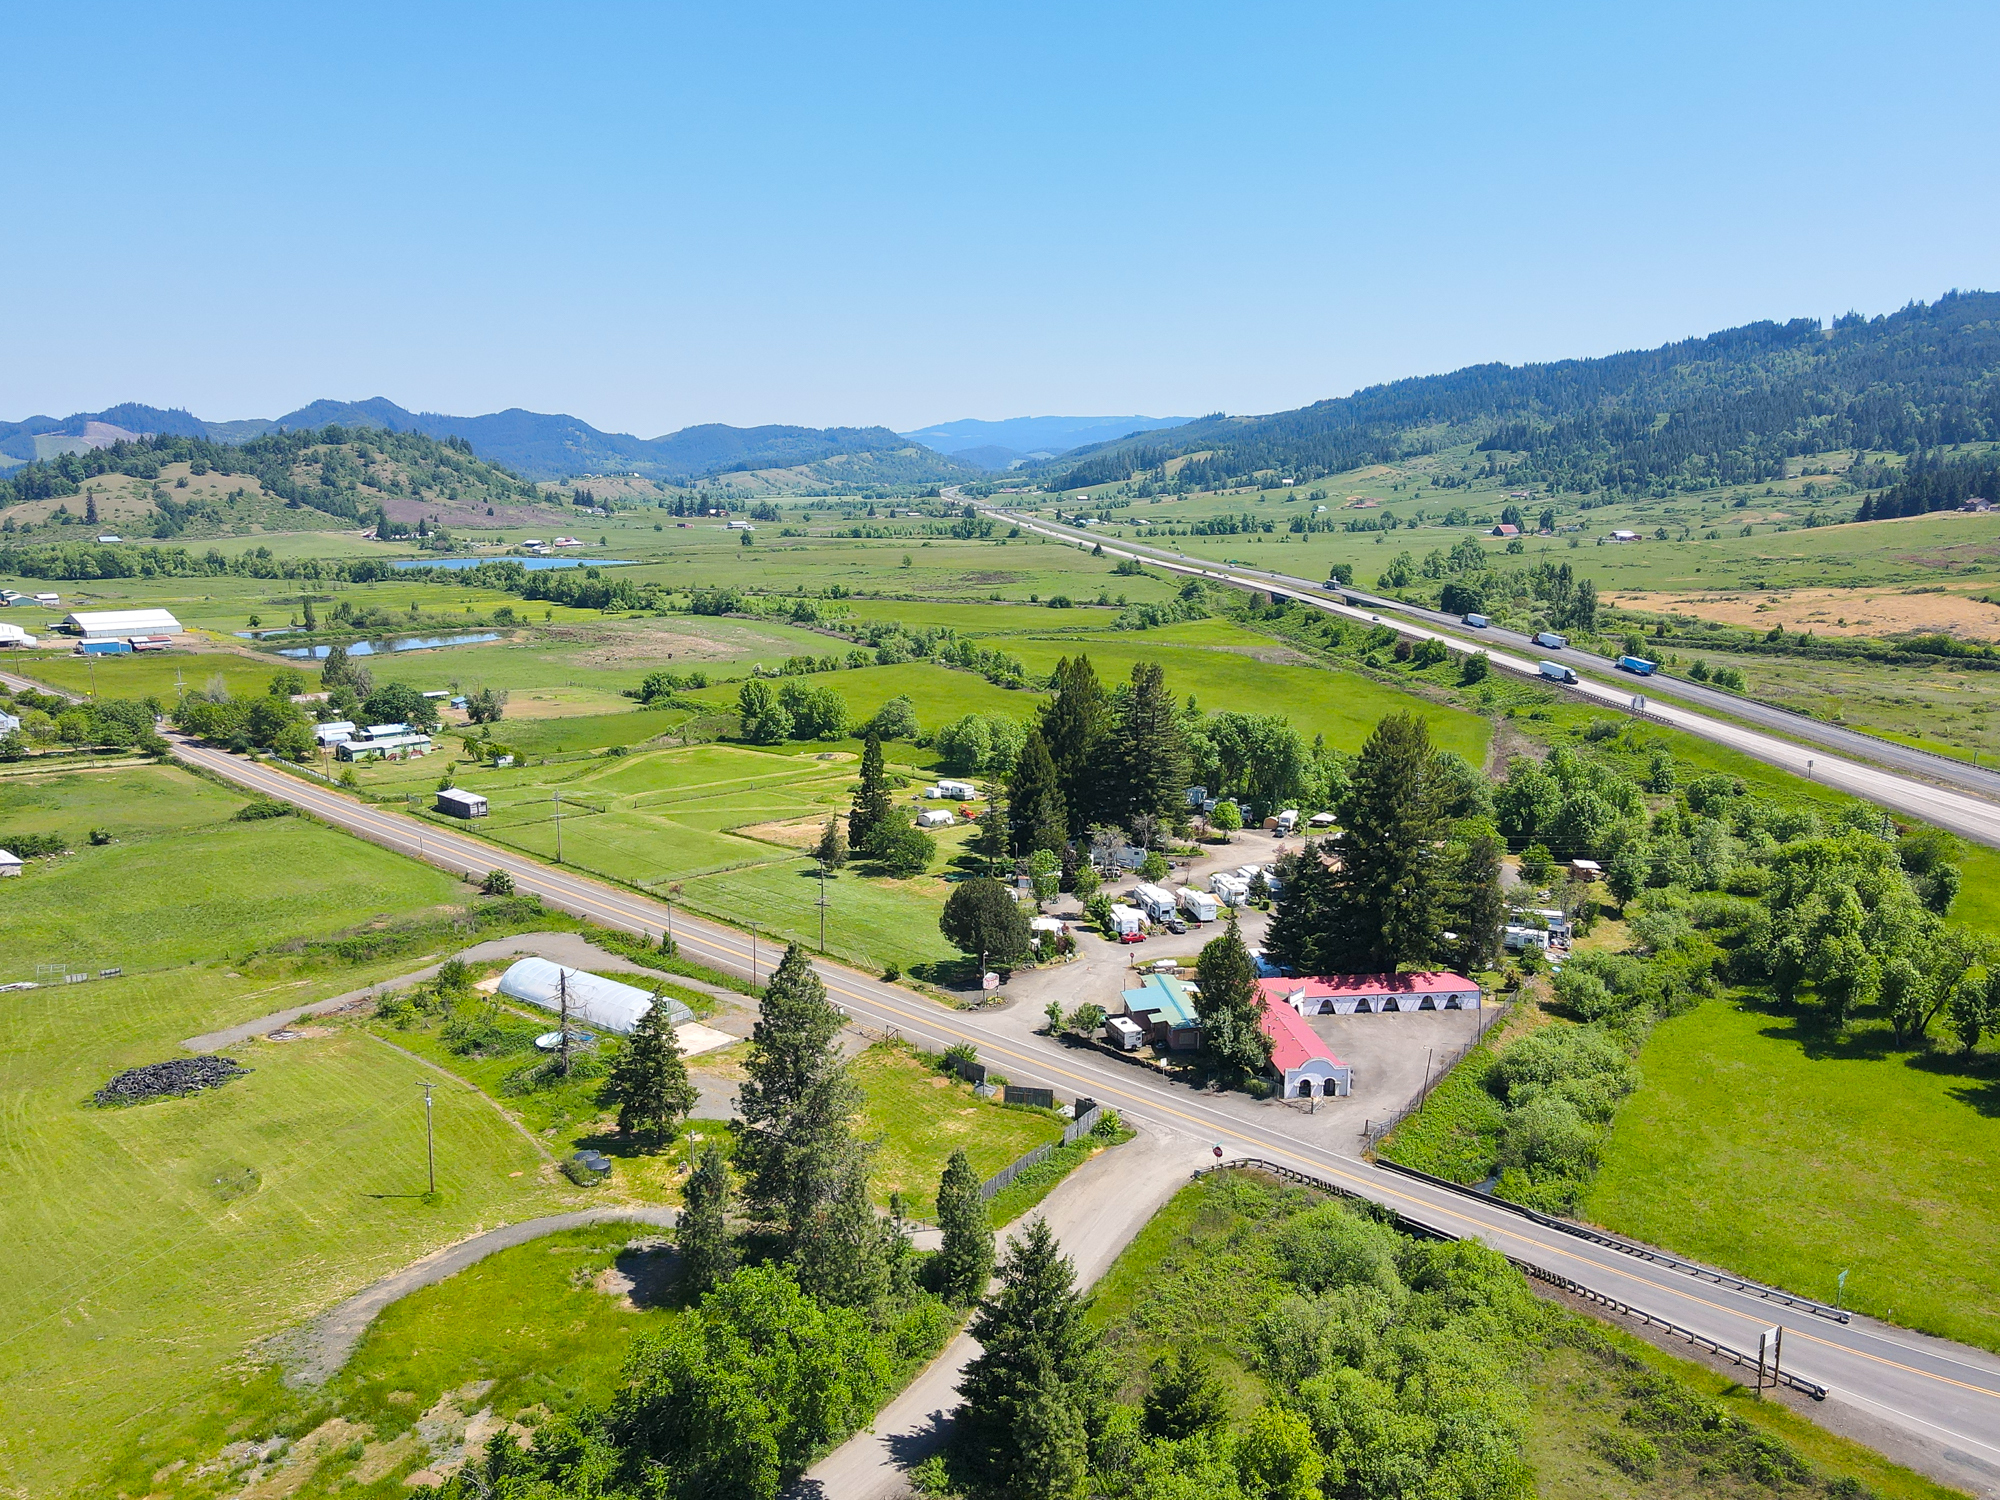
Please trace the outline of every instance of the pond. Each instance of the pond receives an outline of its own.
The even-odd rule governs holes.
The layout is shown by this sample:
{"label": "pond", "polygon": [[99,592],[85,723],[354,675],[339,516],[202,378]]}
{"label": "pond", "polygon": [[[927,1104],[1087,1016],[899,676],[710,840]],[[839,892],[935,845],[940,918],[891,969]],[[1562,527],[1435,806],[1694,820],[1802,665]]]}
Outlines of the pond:
{"label": "pond", "polygon": [[573,557],[536,557],[512,557],[424,559],[397,560],[392,565],[399,569],[426,569],[463,570],[473,568],[487,562],[513,562],[529,571],[563,569],[581,566],[617,566],[634,565],[633,560]]}
{"label": "pond", "polygon": [[[501,638],[497,631],[460,634],[359,641],[345,645],[344,649],[350,657],[402,652],[490,642]],[[277,655],[295,659],[326,659],[332,646],[323,646],[282,648]]]}

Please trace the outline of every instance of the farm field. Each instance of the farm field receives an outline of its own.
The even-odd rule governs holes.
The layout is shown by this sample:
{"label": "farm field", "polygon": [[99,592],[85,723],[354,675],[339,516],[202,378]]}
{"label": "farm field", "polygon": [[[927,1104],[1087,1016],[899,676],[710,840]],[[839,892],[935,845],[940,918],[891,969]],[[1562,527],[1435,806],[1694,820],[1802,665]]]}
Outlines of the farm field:
{"label": "farm field", "polygon": [[1844,1038],[1822,1033],[1813,1020],[1743,997],[1731,996],[1659,1025],[1639,1057],[1644,1081],[1616,1118],[1586,1211],[1594,1222],[1828,1302],[1838,1295],[1837,1276],[1848,1269],[1844,1304],[1908,1327],[1998,1350],[2000,1342],[2000,1195],[1989,1166],[2000,1154],[2000,1122],[1992,1105],[2000,1089],[2000,1055],[1987,1048],[1966,1059],[1896,1047],[1883,1022],[1860,1022]]}
{"label": "farm field", "polygon": [[[561,843],[563,863],[620,881],[743,926],[756,925],[773,939],[818,945],[820,882],[807,850],[827,817],[847,812],[860,747],[851,741],[831,746],[793,746],[789,751],[711,744],[495,769],[460,766],[455,784],[488,795],[493,815],[466,825],[433,813],[432,820],[553,861],[557,844],[556,793],[562,797]],[[854,865],[827,881],[827,950],[868,967],[946,962],[956,956],[937,932],[936,921],[948,888],[944,880],[972,832],[969,824],[934,831],[939,850],[928,874],[895,880],[865,876]],[[362,784],[376,794],[407,791],[420,811],[427,807],[441,768],[436,758],[362,768]],[[930,755],[892,744],[890,771],[916,778]],[[820,682],[918,670],[906,667],[821,675]],[[634,713],[609,719],[644,729],[656,715]],[[970,674],[920,669],[1002,693]]]}

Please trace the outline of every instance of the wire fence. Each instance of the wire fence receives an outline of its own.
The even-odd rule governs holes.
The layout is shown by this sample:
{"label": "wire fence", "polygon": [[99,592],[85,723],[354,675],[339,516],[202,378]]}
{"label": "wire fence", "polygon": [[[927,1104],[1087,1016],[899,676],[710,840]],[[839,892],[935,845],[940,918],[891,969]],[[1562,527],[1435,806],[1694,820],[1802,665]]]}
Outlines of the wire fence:
{"label": "wire fence", "polygon": [[1482,1007],[1481,1027],[1475,1036],[1433,1060],[1424,1085],[1399,1109],[1383,1119],[1369,1118],[1364,1121],[1362,1136],[1364,1149],[1371,1150],[1398,1125],[1421,1107],[1443,1079],[1473,1050],[1482,1044],[1487,1031],[1496,1019],[1504,1015],[1509,1007],[1505,1003]]}

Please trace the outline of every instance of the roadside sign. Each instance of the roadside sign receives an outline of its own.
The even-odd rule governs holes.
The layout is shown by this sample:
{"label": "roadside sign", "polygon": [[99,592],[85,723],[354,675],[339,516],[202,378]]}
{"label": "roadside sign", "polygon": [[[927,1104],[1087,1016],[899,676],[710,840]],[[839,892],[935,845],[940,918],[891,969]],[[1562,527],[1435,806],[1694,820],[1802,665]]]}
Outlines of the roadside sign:
{"label": "roadside sign", "polygon": [[995,972],[989,971],[983,976],[982,987],[989,991],[998,989],[1000,983],[1000,976]]}

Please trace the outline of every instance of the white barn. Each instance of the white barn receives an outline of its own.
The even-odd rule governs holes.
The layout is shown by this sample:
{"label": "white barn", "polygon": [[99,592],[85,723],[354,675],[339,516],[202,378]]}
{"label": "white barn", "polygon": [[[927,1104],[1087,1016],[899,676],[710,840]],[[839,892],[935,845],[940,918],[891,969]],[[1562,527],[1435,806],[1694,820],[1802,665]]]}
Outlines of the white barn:
{"label": "white barn", "polygon": [[127,638],[132,636],[175,635],[183,633],[182,624],[164,608],[115,611],[79,611],[68,614],[63,623],[63,629],[86,640]]}

